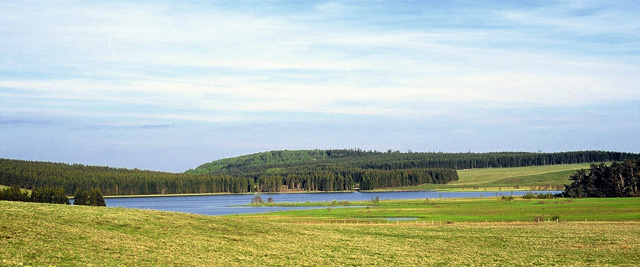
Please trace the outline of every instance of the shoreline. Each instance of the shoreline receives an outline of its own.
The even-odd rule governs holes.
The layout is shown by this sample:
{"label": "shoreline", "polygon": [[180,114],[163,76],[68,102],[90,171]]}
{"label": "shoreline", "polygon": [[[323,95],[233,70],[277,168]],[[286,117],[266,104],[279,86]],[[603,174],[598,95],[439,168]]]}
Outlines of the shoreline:
{"label": "shoreline", "polygon": [[[161,194],[139,195],[115,195],[103,196],[103,198],[135,198],[158,197],[172,197],[195,196],[224,195],[236,195],[277,194],[310,194],[333,193],[354,193],[358,192],[362,193],[395,192],[512,192],[516,191],[520,192],[524,191],[528,192],[555,191],[562,191],[560,190],[534,190],[522,188],[516,189],[504,189],[500,190],[488,188],[484,189],[460,188],[462,189],[451,188],[446,189],[406,189],[384,190],[362,190],[340,191],[298,191],[276,192],[258,192],[236,193],[196,193],[174,194]],[[73,199],[72,195],[69,199]]]}
{"label": "shoreline", "polygon": [[[105,198],[133,198],[156,197],[170,197],[193,196],[221,195],[243,195],[266,194],[290,194],[313,193],[347,193],[360,192],[355,190],[350,191],[298,191],[276,192],[258,192],[236,193],[196,193],[174,194],[161,194],[139,195],[116,195],[102,196]],[[431,191],[429,190],[415,190],[418,191]]]}

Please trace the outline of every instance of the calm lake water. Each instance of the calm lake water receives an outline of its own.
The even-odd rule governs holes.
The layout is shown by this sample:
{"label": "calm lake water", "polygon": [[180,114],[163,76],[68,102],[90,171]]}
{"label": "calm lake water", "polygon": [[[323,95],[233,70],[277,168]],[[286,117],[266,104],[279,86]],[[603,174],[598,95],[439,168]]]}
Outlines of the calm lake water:
{"label": "calm lake water", "polygon": [[[254,195],[207,195],[205,196],[139,197],[133,198],[109,198],[105,199],[107,207],[118,207],[182,212],[207,215],[222,215],[271,212],[278,211],[300,209],[311,209],[319,207],[254,207],[242,206],[250,203]],[[514,196],[525,195],[525,191],[503,192],[448,192],[426,191],[412,191],[408,192],[357,192],[335,193],[288,193],[276,194],[268,193],[260,194],[265,201],[271,196],[276,203],[308,202],[351,201],[371,200],[377,197],[381,200],[390,199],[422,199],[478,197],[489,197],[514,194]],[[558,193],[561,191],[539,191],[537,193]]]}

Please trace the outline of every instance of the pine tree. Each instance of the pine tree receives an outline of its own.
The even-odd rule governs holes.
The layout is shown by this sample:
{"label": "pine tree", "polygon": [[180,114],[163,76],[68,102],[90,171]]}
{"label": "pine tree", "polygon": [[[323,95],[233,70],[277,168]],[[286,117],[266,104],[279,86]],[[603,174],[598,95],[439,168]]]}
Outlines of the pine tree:
{"label": "pine tree", "polygon": [[82,190],[78,188],[79,189],[76,189],[74,196],[74,205],[89,205],[89,195],[87,191],[86,190]]}
{"label": "pine tree", "polygon": [[63,188],[59,187],[61,188],[56,188],[52,190],[52,198],[51,196],[52,202],[50,203],[57,204],[63,204],[70,205],[70,203],[69,199],[65,193]]}
{"label": "pine tree", "polygon": [[106,204],[99,188],[92,188],[89,195],[89,205],[92,206],[106,206]]}

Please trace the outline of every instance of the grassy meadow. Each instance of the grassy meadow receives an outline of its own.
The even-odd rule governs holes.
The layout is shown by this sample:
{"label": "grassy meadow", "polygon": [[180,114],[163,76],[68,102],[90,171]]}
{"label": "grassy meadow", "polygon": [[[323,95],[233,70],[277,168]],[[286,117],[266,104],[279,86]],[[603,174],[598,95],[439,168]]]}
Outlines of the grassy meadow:
{"label": "grassy meadow", "polygon": [[445,184],[425,184],[417,186],[399,188],[399,190],[437,190],[444,191],[448,190],[455,191],[499,191],[522,190],[556,190],[555,188],[564,184],[568,184],[570,175],[581,169],[588,169],[591,163],[584,163],[582,164],[571,164],[505,168],[485,168],[458,170],[459,180]]}
{"label": "grassy meadow", "polygon": [[[522,265],[635,265],[640,259],[640,204],[638,198],[616,199],[542,200],[505,201],[493,199],[382,201],[375,206],[339,209],[331,207],[310,211],[280,212],[256,215],[208,216],[146,210],[44,204],[0,201],[0,265],[133,266],[202,265],[211,266],[240,266],[289,265],[301,266],[380,265],[389,266]],[[560,214],[560,222],[533,222],[533,216],[556,209],[548,214]],[[404,217],[421,217],[418,221],[389,222],[372,217]]]}
{"label": "grassy meadow", "polygon": [[424,224],[433,222],[439,224],[455,222],[517,222],[552,221],[556,222],[581,221],[640,221],[640,198],[611,198],[567,199],[563,198],[551,199],[523,199],[517,196],[510,202],[497,197],[489,198],[432,199],[410,200],[382,200],[376,203],[369,201],[351,202],[299,203],[263,204],[274,206],[307,206],[322,205],[322,209],[285,211],[274,213],[246,215],[274,219],[281,221],[294,222],[352,223],[356,222],[369,223],[389,223],[388,218],[412,219],[411,221],[397,222],[393,223],[411,223]]}
{"label": "grassy meadow", "polygon": [[[171,212],[117,208],[59,205],[0,201],[0,266],[173,266],[177,265],[220,266],[354,266],[458,266],[489,265],[632,266],[640,262],[640,198],[554,199],[523,199],[519,197],[509,201],[496,197],[481,198],[396,200],[313,203],[278,203],[274,205],[323,206],[319,209],[227,216],[208,216]],[[529,190],[551,185],[568,183],[568,177],[578,169],[589,168],[589,163],[535,167],[459,170],[460,180],[447,185],[426,185],[404,189],[470,190]]]}

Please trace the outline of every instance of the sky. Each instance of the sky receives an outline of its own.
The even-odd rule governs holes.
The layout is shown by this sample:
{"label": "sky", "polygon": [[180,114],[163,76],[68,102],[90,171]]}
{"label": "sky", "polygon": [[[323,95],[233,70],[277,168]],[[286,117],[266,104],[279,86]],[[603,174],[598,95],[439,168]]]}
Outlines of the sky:
{"label": "sky", "polygon": [[181,172],[217,159],[273,150],[358,148],[366,150],[435,151],[449,152],[536,151],[551,152],[585,150],[640,152],[640,1],[189,1],[11,1],[0,1],[0,158],[4,158]]}

